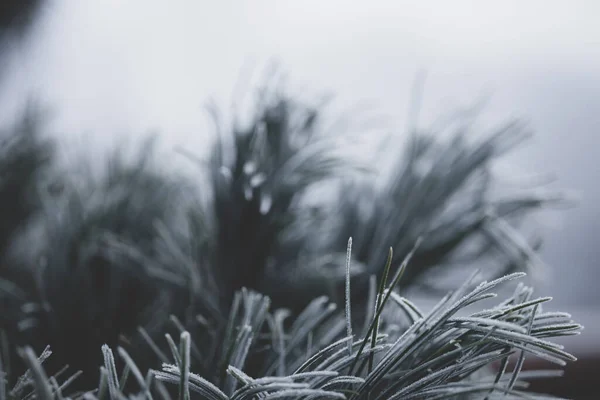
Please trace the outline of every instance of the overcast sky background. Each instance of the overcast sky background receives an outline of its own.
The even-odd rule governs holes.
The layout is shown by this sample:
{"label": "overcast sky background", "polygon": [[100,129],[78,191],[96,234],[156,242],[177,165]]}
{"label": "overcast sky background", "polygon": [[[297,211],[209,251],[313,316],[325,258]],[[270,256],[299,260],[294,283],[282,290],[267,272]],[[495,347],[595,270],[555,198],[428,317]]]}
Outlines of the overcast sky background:
{"label": "overcast sky background", "polygon": [[6,63],[0,94],[0,121],[6,121],[32,94],[53,107],[52,129],[67,141],[90,140],[100,149],[123,137],[140,137],[149,130],[161,132],[165,146],[180,144],[192,149],[205,147],[206,117],[200,107],[211,97],[226,105],[243,70],[254,65],[258,74],[267,61],[277,58],[295,86],[317,93],[324,91],[336,93],[343,104],[368,100],[390,116],[389,127],[404,128],[411,87],[418,70],[427,70],[420,121],[425,125],[461,106],[467,106],[483,96],[490,98],[482,118],[490,124],[516,116],[527,117],[537,136],[511,158],[512,165],[523,172],[555,172],[561,186],[577,191],[581,199],[578,209],[562,212],[562,222],[547,232],[544,258],[554,269],[553,283],[547,289],[560,303],[600,304],[598,260],[600,256],[600,203],[598,162],[600,137],[600,1],[470,1],[462,0],[444,1],[240,0],[200,1],[103,0],[99,1],[53,1],[47,8],[24,43],[2,54]]}

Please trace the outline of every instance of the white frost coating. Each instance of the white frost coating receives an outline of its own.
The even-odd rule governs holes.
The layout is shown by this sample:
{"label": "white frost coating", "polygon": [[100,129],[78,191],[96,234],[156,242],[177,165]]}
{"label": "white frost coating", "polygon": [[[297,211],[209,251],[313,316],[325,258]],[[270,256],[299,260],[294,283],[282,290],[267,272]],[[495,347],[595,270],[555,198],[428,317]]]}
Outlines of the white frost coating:
{"label": "white frost coating", "polygon": [[266,193],[262,195],[260,205],[259,212],[263,215],[264,215],[268,214],[271,209],[273,200],[271,195]]}

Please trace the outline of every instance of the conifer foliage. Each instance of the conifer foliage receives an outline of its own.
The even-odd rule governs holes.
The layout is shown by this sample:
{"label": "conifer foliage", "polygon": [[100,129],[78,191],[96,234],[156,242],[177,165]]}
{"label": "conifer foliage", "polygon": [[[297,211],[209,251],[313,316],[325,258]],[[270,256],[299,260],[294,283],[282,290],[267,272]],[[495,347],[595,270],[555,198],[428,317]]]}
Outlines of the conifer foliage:
{"label": "conifer foliage", "polygon": [[[535,243],[524,239],[515,220],[562,200],[559,196],[542,196],[531,191],[503,198],[493,197],[490,164],[523,140],[525,129],[513,122],[477,142],[470,139],[466,125],[459,128],[448,143],[437,140],[434,133],[415,133],[381,189],[364,177],[363,170],[341,156],[333,135],[323,132],[322,118],[326,108],[308,105],[281,90],[259,91],[250,121],[225,123],[213,109],[217,134],[207,162],[198,162],[196,182],[156,167],[151,140],[132,161],[117,153],[108,158],[104,174],[78,177],[54,167],[52,145],[39,135],[39,126],[30,118],[8,133],[0,151],[0,278],[1,331],[0,362],[0,399],[63,398],[350,399],[538,398],[526,391],[528,381],[557,373],[521,371],[525,358],[540,357],[561,366],[575,358],[551,340],[556,337],[577,334],[582,328],[565,313],[542,311],[549,298],[536,298],[531,288],[514,280],[522,279],[535,255]],[[430,312],[423,312],[403,295],[406,288],[418,288],[449,291]],[[486,265],[459,287],[440,286],[436,278],[480,263]],[[515,292],[492,308],[470,307],[495,296],[495,289],[511,284]],[[330,199],[315,206],[306,200],[319,184],[334,190]],[[62,183],[57,193],[47,190],[48,179]],[[36,238],[35,244],[23,246],[27,238]]]}

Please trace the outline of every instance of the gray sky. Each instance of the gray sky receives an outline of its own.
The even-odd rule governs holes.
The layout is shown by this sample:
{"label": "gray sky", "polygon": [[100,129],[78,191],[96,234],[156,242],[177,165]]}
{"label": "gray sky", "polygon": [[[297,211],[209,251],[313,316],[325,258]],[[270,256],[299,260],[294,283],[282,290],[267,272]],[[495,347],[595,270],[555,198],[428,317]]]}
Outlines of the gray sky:
{"label": "gray sky", "polygon": [[561,185],[578,191],[581,197],[580,208],[563,213],[562,224],[548,232],[544,258],[555,270],[553,293],[559,301],[600,305],[600,293],[594,288],[600,277],[598,270],[600,228],[597,156],[600,143],[600,32],[600,1],[441,1],[243,0],[199,1],[106,0],[100,1],[53,1],[24,46],[2,56],[11,57],[0,94],[0,119],[11,115],[27,97],[33,94],[54,107],[53,129],[67,140],[78,140],[83,135],[100,148],[118,138],[135,136],[153,130],[161,132],[165,145],[182,144],[191,149],[203,147],[207,125],[201,107],[211,95],[226,106],[243,68],[254,65],[258,74],[269,59],[277,58],[290,77],[291,86],[314,93],[328,91],[336,93],[343,105],[366,100],[390,116],[390,127],[404,128],[411,84],[418,70],[428,70],[420,121],[426,124],[460,106],[467,106],[480,97],[492,95],[483,115],[489,125],[516,116],[528,118],[537,137],[510,159],[517,172],[555,172]]}

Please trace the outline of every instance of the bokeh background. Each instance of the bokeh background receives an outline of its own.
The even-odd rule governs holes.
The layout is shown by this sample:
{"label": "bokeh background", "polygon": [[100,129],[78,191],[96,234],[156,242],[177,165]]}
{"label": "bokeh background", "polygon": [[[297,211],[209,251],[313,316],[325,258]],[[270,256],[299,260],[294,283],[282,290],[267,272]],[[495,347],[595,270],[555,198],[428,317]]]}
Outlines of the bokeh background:
{"label": "bokeh background", "polygon": [[[416,81],[421,97],[418,122],[425,126],[460,108],[483,104],[482,123],[491,125],[516,116],[527,119],[536,136],[503,163],[508,174],[526,176],[536,172],[554,175],[556,187],[570,189],[578,201],[577,207],[547,215],[541,220],[546,239],[541,255],[550,268],[551,276],[539,289],[556,297],[554,307],[567,308],[585,324],[587,338],[599,331],[600,273],[597,263],[600,256],[600,205],[598,154],[600,143],[600,4],[596,1],[437,1],[247,0],[195,1],[113,0],[91,1],[50,1],[44,2],[26,32],[4,40],[0,54],[0,126],[8,123],[31,98],[49,107],[49,133],[60,136],[67,155],[69,148],[85,143],[98,156],[124,139],[134,142],[149,132],[159,132],[163,149],[181,146],[201,153],[207,146],[208,120],[202,108],[208,99],[228,105],[238,89],[263,71],[266,65],[277,60],[299,91],[334,93],[340,110],[362,104],[383,116],[368,127],[383,126],[390,131],[403,132],[408,122]],[[175,162],[173,157],[164,157],[166,168]]]}

